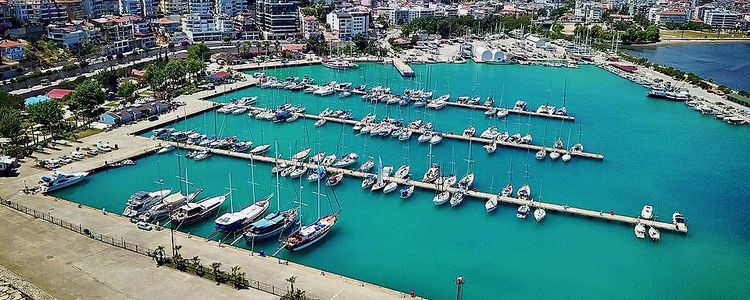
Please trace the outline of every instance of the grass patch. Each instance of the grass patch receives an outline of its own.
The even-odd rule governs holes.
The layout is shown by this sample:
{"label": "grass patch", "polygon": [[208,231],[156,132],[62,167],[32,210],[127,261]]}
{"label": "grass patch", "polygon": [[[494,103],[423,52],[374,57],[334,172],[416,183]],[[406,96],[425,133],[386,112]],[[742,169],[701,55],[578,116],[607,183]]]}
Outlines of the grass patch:
{"label": "grass patch", "polygon": [[92,128],[86,128],[84,129],[80,129],[74,132],[69,135],[68,140],[75,141],[79,139],[85,138],[102,132],[104,131],[102,129]]}
{"label": "grass patch", "polygon": [[724,32],[720,33],[703,31],[684,30],[661,30],[660,34],[662,38],[677,38],[700,39],[710,39],[733,38],[747,38],[748,36],[743,33],[728,33]]}
{"label": "grass patch", "polygon": [[730,99],[737,103],[739,103],[745,106],[750,106],[750,97],[746,97],[735,93],[733,93],[726,96],[730,98]]}

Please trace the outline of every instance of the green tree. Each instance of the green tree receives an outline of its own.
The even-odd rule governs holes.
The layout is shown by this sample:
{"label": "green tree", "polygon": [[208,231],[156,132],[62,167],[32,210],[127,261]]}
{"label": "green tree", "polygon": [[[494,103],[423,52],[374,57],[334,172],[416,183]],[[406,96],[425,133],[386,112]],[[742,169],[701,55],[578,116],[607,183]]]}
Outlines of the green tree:
{"label": "green tree", "polygon": [[360,33],[359,33],[354,36],[353,40],[354,44],[358,50],[359,51],[363,53],[368,46],[368,44],[369,44],[367,39]]}
{"label": "green tree", "polygon": [[201,60],[202,61],[208,61],[210,58],[210,50],[206,45],[202,43],[197,43],[199,44],[194,44],[188,47],[188,58],[197,59]]}
{"label": "green tree", "polygon": [[217,282],[221,282],[221,273],[222,275],[220,268],[222,264],[217,262],[215,262],[211,264],[212,272],[214,276],[214,280]]}
{"label": "green tree", "polygon": [[24,106],[24,100],[20,97],[16,95],[8,93],[4,91],[0,91],[0,107],[5,107],[9,108],[22,109]]}
{"label": "green tree", "polygon": [[76,87],[69,96],[69,107],[75,112],[85,112],[86,117],[95,115],[98,107],[105,102],[106,96],[101,83],[95,80],[87,79]]}
{"label": "green tree", "polygon": [[0,107],[0,136],[14,140],[17,136],[22,127],[22,122],[20,110],[10,107]]}
{"label": "green tree", "polygon": [[119,84],[118,89],[118,95],[126,100],[128,100],[133,99],[135,95],[134,95],[138,88],[138,87],[134,82],[130,80],[127,80]]}
{"label": "green tree", "polygon": [[42,125],[45,131],[53,136],[58,133],[62,121],[64,117],[64,113],[58,101],[54,100],[47,100],[30,105],[27,109],[31,120],[35,123]]}

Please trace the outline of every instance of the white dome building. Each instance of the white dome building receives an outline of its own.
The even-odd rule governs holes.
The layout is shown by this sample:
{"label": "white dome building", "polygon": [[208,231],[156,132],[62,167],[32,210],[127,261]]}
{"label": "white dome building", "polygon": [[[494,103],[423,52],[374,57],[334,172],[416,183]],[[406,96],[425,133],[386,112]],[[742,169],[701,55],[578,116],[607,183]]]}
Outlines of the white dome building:
{"label": "white dome building", "polygon": [[498,49],[491,51],[492,55],[491,53],[492,59],[485,62],[489,63],[496,63],[494,64],[506,63],[506,55],[502,50]]}
{"label": "white dome building", "polygon": [[475,61],[478,62],[489,62],[493,61],[493,52],[490,50],[486,48],[482,47],[478,47],[474,53],[475,55]]}

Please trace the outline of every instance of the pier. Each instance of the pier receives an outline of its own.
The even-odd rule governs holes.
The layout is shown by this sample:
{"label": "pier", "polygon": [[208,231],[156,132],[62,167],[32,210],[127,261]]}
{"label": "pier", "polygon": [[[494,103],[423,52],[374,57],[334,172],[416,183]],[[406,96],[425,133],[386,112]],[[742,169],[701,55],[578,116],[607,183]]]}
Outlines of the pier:
{"label": "pier", "polygon": [[[604,155],[599,153],[581,152],[575,151],[569,151],[565,149],[559,149],[552,147],[543,146],[531,144],[524,144],[502,141],[498,141],[490,139],[472,136],[466,136],[459,134],[440,132],[435,130],[434,133],[440,133],[445,138],[488,144],[495,143],[499,146],[514,148],[526,149],[532,151],[546,150],[548,152],[556,152],[562,154],[568,154],[572,156],[591,159],[602,160],[604,159]],[[323,119],[328,121],[347,124],[353,126],[361,121],[356,120],[348,120],[330,117],[323,117],[317,115],[294,113],[295,114],[308,119],[318,120]],[[412,129],[413,134],[421,134],[425,132],[420,129]],[[266,108],[254,107],[250,107],[250,109],[261,110],[269,110]]]}
{"label": "pier", "polygon": [[[566,115],[546,114],[533,111],[520,110],[509,108],[507,108],[508,113],[530,116],[548,118],[570,121],[575,121],[575,116]],[[450,106],[459,107],[484,111],[486,111],[493,108],[497,109],[497,107],[490,107],[482,105],[477,105],[464,103],[452,102],[449,101],[445,103]]]}
{"label": "pier", "polygon": [[[687,233],[687,229],[683,230],[678,229],[674,224],[655,220],[643,220],[637,217],[622,215],[611,212],[596,211],[589,209],[574,207],[547,202],[536,201],[532,199],[528,200],[512,197],[505,197],[490,193],[477,191],[467,191],[466,195],[470,198],[486,201],[493,197],[497,197],[499,202],[514,205],[528,205],[532,208],[542,208],[548,211],[588,218],[598,219],[605,221],[613,221],[634,226],[641,223],[658,229],[682,233]],[[342,173],[347,176],[362,179],[375,174],[347,169],[332,167],[324,167],[319,165],[306,162],[250,154],[217,149],[213,149],[192,145],[168,142],[182,149],[193,150],[207,150],[214,154],[243,159],[271,163],[285,163],[288,165],[305,166],[311,169],[322,167],[329,173]],[[422,189],[434,191],[442,191],[447,190],[453,193],[458,191],[458,188],[450,187],[444,188],[432,183],[428,183],[416,180],[408,179],[402,179],[389,176],[386,176],[382,179],[387,182],[394,182],[400,185],[412,185]]]}
{"label": "pier", "polygon": [[399,58],[394,58],[393,60],[393,64],[401,75],[403,77],[414,77],[415,73],[412,68]]}

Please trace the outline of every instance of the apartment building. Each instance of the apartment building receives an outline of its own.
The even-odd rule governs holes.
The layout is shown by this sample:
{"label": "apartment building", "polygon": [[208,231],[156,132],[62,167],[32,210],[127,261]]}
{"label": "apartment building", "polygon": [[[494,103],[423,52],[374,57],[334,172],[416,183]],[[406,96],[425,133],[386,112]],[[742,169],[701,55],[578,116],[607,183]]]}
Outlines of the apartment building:
{"label": "apartment building", "polygon": [[300,28],[300,18],[298,10],[298,6],[296,2],[288,0],[257,0],[255,4],[255,23],[262,35],[263,39],[278,40],[298,37],[301,35]]}

